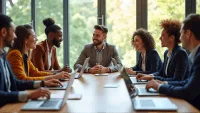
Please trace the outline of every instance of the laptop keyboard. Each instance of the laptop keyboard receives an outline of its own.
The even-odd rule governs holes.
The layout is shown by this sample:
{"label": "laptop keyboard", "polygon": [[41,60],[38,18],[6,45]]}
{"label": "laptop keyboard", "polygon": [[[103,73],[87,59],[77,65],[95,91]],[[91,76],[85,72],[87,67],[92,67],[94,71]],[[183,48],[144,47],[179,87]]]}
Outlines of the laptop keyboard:
{"label": "laptop keyboard", "polygon": [[140,103],[142,107],[155,107],[155,105],[153,101],[151,100],[140,100]]}
{"label": "laptop keyboard", "polygon": [[57,105],[59,101],[53,100],[48,100],[44,102],[40,107],[51,107]]}

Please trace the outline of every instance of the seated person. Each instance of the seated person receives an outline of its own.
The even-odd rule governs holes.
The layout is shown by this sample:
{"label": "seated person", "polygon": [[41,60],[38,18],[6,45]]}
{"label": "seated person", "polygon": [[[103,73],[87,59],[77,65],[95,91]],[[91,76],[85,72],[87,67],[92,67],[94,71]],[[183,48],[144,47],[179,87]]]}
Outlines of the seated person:
{"label": "seated person", "polygon": [[[118,53],[114,45],[111,45],[106,42],[105,42],[107,35],[108,30],[105,26],[101,25],[95,25],[94,28],[95,29],[93,35],[92,40],[93,38],[93,43],[91,44],[85,45],[85,46],[77,60],[74,65],[74,69],[76,69],[78,68],[80,72],[82,66],[84,62],[87,57],[90,57],[90,59],[88,63],[88,67],[86,68],[85,72],[94,73],[92,74],[99,73],[105,73],[116,72],[118,67],[122,65],[118,55]],[[112,61],[111,57],[115,59],[118,65],[119,66],[114,66],[110,65],[112,64],[111,60]]]}
{"label": "seated person", "polygon": [[189,63],[188,56],[186,52],[183,48],[178,45],[179,42],[180,44],[180,38],[179,40],[180,34],[180,30],[181,24],[179,21],[175,20],[163,20],[160,25],[163,29],[161,33],[161,37],[160,38],[162,47],[166,47],[169,49],[165,51],[164,56],[164,62],[161,69],[159,71],[152,74],[151,75],[139,74],[135,77],[139,80],[148,80],[157,79],[163,81],[174,81],[181,80],[179,81],[186,79],[189,72]]}
{"label": "seated person", "polygon": [[[60,47],[60,43],[62,42],[62,33],[61,28],[57,25],[55,23],[53,19],[49,18],[43,20],[43,24],[46,26],[45,31],[45,33],[47,37],[47,39],[37,44],[36,48],[32,51],[31,61],[33,62],[34,66],[38,68],[38,70],[43,71],[50,71],[54,73],[60,72],[63,71],[67,72],[71,72],[71,70],[68,65],[67,65],[62,68],[60,68],[57,58],[56,53],[56,48],[54,47]],[[53,68],[53,72],[52,70]]]}
{"label": "seated person", "polygon": [[132,46],[139,52],[139,56],[137,64],[133,67],[129,68],[126,68],[127,73],[134,75],[138,74],[139,73],[149,74],[152,73],[159,71],[162,65],[162,62],[159,55],[155,49],[155,43],[154,39],[151,34],[144,29],[140,28],[141,29],[136,30],[133,35],[132,40]]}
{"label": "seated person", "polygon": [[54,75],[50,72],[38,71],[38,70],[32,63],[28,56],[29,54],[30,49],[34,49],[36,46],[36,40],[35,34],[31,26],[29,25],[21,25],[16,28],[16,34],[17,38],[14,41],[13,47],[10,50],[7,56],[7,58],[11,66],[13,72],[16,77],[17,78],[21,80],[42,80],[55,79],[53,78],[60,79],[69,78],[69,74],[66,72],[61,72]]}
{"label": "seated person", "polygon": [[[53,79],[45,81],[25,81],[16,79],[8,62],[7,63],[6,56],[5,47],[12,47],[12,43],[15,38],[15,30],[14,25],[11,18],[5,15],[1,14],[0,15],[0,101],[0,107],[8,103],[28,101],[26,100],[31,99],[36,99],[40,97],[45,97],[50,98],[50,94],[49,90],[45,88],[41,88],[38,87],[42,87],[47,86],[58,86],[62,84],[58,81],[59,80]],[[34,88],[40,88],[39,89],[38,89],[31,92],[25,91],[24,90],[28,89],[32,89]]]}
{"label": "seated person", "polygon": [[[156,90],[160,93],[175,97],[184,99],[194,106],[200,110],[200,75],[199,77],[200,69],[200,15],[198,14],[189,14],[185,19],[182,24],[181,30],[181,34],[180,38],[182,43],[182,47],[187,49],[191,52],[189,58],[191,60],[192,64],[189,75],[187,79],[182,81],[171,81],[167,83],[169,84],[161,84],[160,81],[152,80],[147,83],[146,88],[148,89],[152,88]],[[170,83],[173,82],[173,84]]]}

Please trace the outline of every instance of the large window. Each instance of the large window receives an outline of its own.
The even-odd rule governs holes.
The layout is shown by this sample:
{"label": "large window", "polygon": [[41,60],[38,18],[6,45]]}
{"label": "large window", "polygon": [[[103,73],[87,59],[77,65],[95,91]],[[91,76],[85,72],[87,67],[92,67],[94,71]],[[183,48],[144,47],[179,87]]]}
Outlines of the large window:
{"label": "large window", "polygon": [[124,65],[129,67],[135,65],[136,61],[136,51],[132,49],[131,45],[131,41],[133,33],[136,29],[136,0],[107,0],[106,3],[106,11],[108,32],[107,40],[109,44],[110,43],[116,45],[118,52],[123,64]]}
{"label": "large window", "polygon": [[73,67],[74,64],[81,52],[85,44],[92,43],[92,35],[94,30],[93,26],[97,24],[97,0],[69,0],[69,29],[70,47],[70,67]]}
{"label": "large window", "polygon": [[[44,33],[45,27],[43,23],[43,20],[46,18],[53,18],[55,22],[55,24],[56,24],[61,27],[62,30],[63,28],[63,0],[56,0],[56,3],[55,0],[36,0],[36,33],[38,40],[38,42],[44,41],[47,38],[45,32]],[[63,43],[62,41],[60,48],[57,48],[57,55],[58,61],[61,67],[62,67],[64,62],[63,61]],[[23,0],[25,1],[27,0]]]}
{"label": "large window", "polygon": [[[136,30],[136,0],[106,0],[106,25],[109,31],[107,38],[107,42],[116,45],[118,52],[123,64],[128,67],[135,65],[136,61],[136,52],[131,46],[132,33]],[[69,11],[69,45],[67,45],[69,48],[69,55],[70,67],[72,67],[80,54],[85,44],[92,43],[92,34],[94,30],[93,26],[97,23],[97,6],[98,0],[68,0],[69,4],[69,9],[64,9]],[[163,54],[166,48],[162,48],[159,40],[161,29],[159,25],[160,21],[164,19],[176,19],[182,21],[185,15],[185,0],[147,0],[148,4],[148,31],[151,32],[156,42],[156,48],[162,59],[163,59]],[[36,32],[39,42],[46,39],[46,36],[44,32],[45,27],[42,22],[43,19],[49,17],[53,18],[58,25],[63,29],[63,0],[35,0],[36,16]],[[13,20],[16,25],[27,24],[31,22],[31,0],[6,0],[6,14],[12,17]],[[57,55],[60,65],[63,66],[63,58],[66,56],[63,56],[63,42],[60,48],[57,48]],[[196,0],[197,6],[197,13],[200,13],[200,0]],[[98,5],[104,5],[103,3]],[[63,37],[64,39],[68,37]]]}
{"label": "large window", "polygon": [[11,17],[15,24],[15,25],[30,24],[31,20],[31,0],[7,0],[6,3],[6,14]]}
{"label": "large window", "polygon": [[200,14],[200,0],[196,0],[196,13]]}
{"label": "large window", "polygon": [[156,48],[161,58],[164,59],[163,57],[164,55],[164,51],[167,49],[161,47],[161,44],[159,39],[161,31],[162,30],[159,25],[161,20],[166,19],[176,19],[182,21],[183,21],[185,14],[185,0],[148,0],[148,32],[149,30],[152,34],[156,43]]}

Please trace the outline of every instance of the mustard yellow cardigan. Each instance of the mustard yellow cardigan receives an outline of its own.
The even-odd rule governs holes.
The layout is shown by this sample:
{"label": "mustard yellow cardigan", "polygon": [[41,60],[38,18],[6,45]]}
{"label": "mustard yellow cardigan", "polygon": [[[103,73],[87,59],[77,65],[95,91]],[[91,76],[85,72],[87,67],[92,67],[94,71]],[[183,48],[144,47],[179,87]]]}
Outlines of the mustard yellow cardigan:
{"label": "mustard yellow cardigan", "polygon": [[13,72],[16,77],[17,78],[21,80],[43,80],[45,75],[46,76],[47,76],[51,74],[52,73],[47,72],[39,71],[38,70],[33,64],[29,58],[28,59],[27,63],[28,67],[27,73],[29,74],[27,76],[24,69],[24,65],[23,56],[19,50],[15,49],[13,50],[12,50],[8,53],[7,57],[8,61],[10,64]]}

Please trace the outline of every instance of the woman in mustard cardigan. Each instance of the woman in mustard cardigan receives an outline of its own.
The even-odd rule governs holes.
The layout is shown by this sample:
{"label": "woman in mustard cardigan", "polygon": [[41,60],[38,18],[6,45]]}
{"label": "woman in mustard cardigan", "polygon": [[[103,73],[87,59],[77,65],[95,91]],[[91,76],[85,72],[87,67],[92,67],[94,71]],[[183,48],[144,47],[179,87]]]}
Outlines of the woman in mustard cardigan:
{"label": "woman in mustard cardigan", "polygon": [[36,47],[36,43],[37,39],[36,39],[34,31],[31,25],[21,25],[17,27],[15,32],[17,37],[14,42],[13,44],[13,48],[11,48],[7,56],[7,58],[11,66],[13,72],[16,77],[17,78],[21,80],[40,80],[59,79],[67,79],[69,78],[69,74],[66,72],[61,72],[54,75],[52,73],[48,72],[38,71],[38,70],[32,63],[28,56],[30,52],[30,49],[34,49]]}

